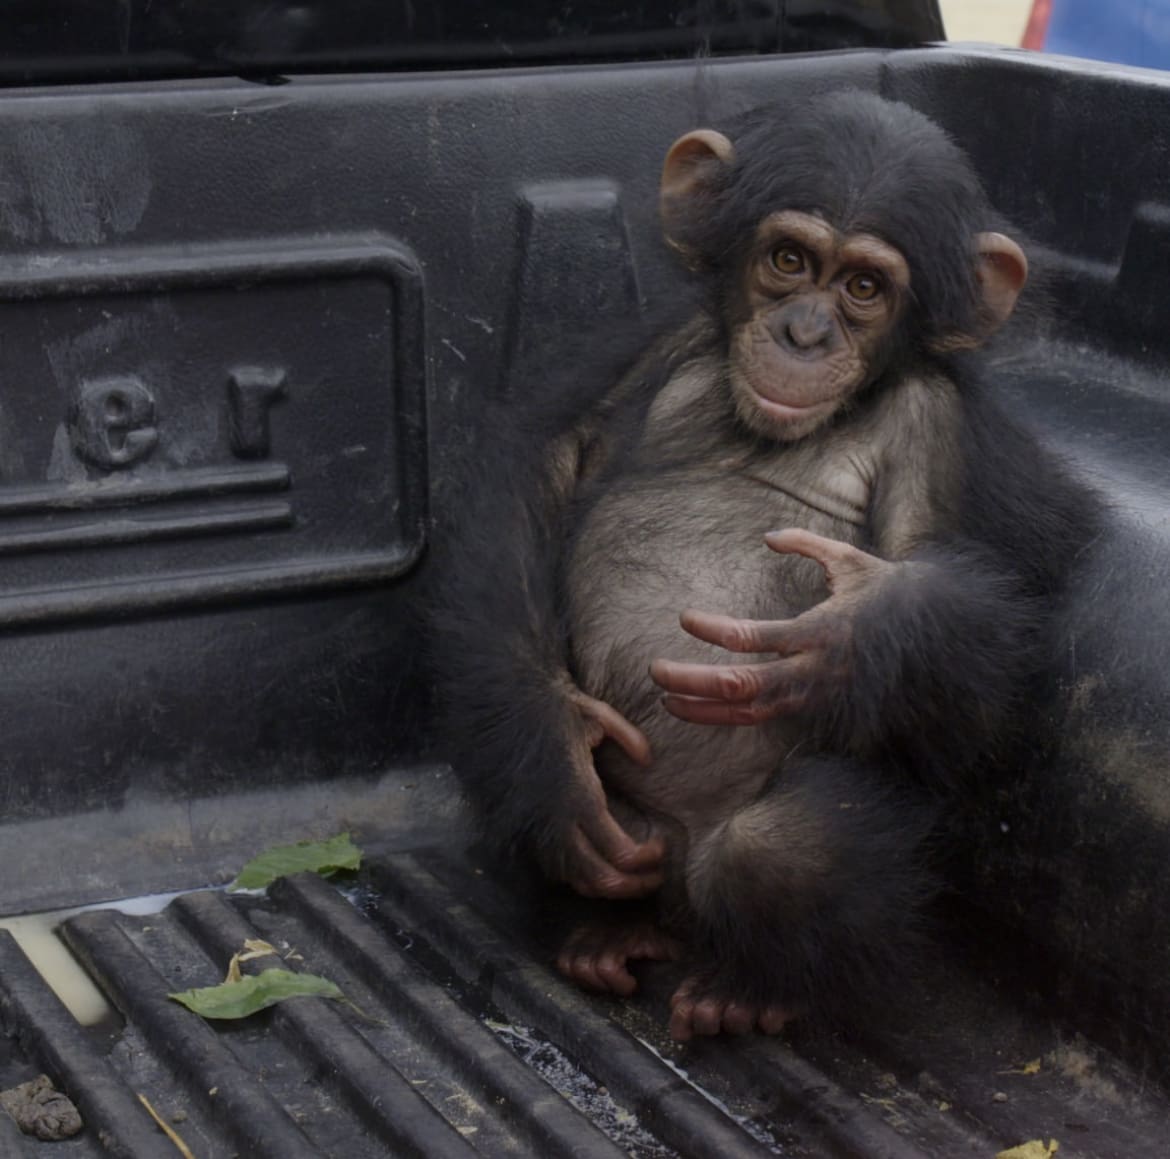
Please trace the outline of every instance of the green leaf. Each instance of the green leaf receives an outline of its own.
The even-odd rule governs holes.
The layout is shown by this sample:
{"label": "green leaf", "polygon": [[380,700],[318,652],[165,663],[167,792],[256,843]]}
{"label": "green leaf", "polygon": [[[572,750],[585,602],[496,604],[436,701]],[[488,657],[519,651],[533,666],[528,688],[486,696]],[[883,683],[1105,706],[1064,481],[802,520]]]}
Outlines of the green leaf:
{"label": "green leaf", "polygon": [[336,984],[323,977],[271,967],[256,974],[246,975],[239,981],[227,982],[214,986],[172,993],[167,997],[179,1002],[195,1013],[210,1019],[240,1019],[291,998],[309,996],[343,999],[343,993]]}
{"label": "green leaf", "polygon": [[326,875],[338,870],[355,870],[360,867],[362,852],[352,841],[348,833],[342,833],[323,841],[308,841],[295,844],[273,847],[248,862],[230,886],[229,890],[263,889],[280,877],[304,871],[312,871]]}

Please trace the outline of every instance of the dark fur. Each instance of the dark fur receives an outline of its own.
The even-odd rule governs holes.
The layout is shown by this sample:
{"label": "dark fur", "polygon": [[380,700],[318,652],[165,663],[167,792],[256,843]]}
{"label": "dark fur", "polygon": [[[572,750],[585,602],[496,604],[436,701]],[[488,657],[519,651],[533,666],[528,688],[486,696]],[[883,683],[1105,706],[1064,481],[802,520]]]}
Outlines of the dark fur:
{"label": "dark fur", "polygon": [[[686,933],[716,992],[808,1010],[872,1001],[874,985],[896,978],[930,882],[922,850],[936,810],[960,808],[975,780],[1010,766],[1030,730],[1031,691],[1051,660],[1053,613],[1078,555],[1098,531],[1096,502],[987,396],[981,354],[931,354],[949,336],[979,333],[981,322],[970,243],[976,232],[1000,227],[963,155],[932,123],[911,109],[857,93],[843,93],[794,109],[760,111],[734,130],[737,164],[720,178],[704,212],[673,225],[705,277],[704,321],[650,345],[630,373],[604,372],[484,438],[464,517],[442,560],[434,629],[451,755],[491,844],[513,853],[537,853],[548,870],[577,805],[565,755],[574,720],[556,686],[571,665],[573,625],[567,620],[565,560],[594,501],[637,480],[626,463],[654,398],[689,359],[724,350],[738,308],[735,278],[756,222],[775,209],[817,210],[838,226],[872,232],[897,245],[911,266],[914,300],[870,388],[831,420],[837,425],[861,422],[883,392],[908,375],[944,375],[959,390],[962,418],[955,462],[942,465],[958,483],[944,528],[905,558],[920,564],[909,582],[884,584],[857,618],[849,659],[853,680],[812,713],[796,761],[779,750],[745,836],[732,816],[717,818],[687,845]],[[772,463],[796,452],[738,428],[730,404],[719,401],[690,435],[681,431],[671,458],[643,466],[651,478],[686,477],[706,445],[753,453]],[[549,447],[576,446],[576,477],[555,479]],[[718,535],[710,511],[694,510],[696,535]],[[610,529],[617,539],[643,534],[635,521]],[[933,449],[907,445],[905,455],[928,459]],[[872,510],[891,502],[879,483]],[[661,513],[647,508],[646,527]]]}
{"label": "dark fur", "polygon": [[1054,660],[1053,615],[1078,557],[1099,532],[1100,511],[1096,498],[1065,473],[1060,463],[988,398],[977,359],[967,358],[951,366],[948,374],[964,391],[961,500],[952,533],[922,547],[914,556],[934,564],[934,574],[926,590],[893,587],[870,605],[855,634],[856,680],[847,700],[833,706],[827,730],[832,743],[864,755],[893,759],[914,772],[927,790],[957,793],[969,786],[965,775],[1014,763],[1035,727],[1028,708]]}

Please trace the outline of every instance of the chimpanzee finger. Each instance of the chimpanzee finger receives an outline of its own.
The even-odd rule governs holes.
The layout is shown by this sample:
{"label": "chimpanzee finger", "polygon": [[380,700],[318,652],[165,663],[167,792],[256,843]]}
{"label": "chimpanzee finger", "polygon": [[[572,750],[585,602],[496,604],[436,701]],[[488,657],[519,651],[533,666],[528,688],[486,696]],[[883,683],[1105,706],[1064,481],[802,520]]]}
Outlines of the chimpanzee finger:
{"label": "chimpanzee finger", "polygon": [[693,1019],[695,1003],[693,980],[687,980],[675,991],[670,1000],[671,1013],[669,1024],[669,1032],[672,1039],[679,1042],[689,1041],[693,1036]]}
{"label": "chimpanzee finger", "polygon": [[700,975],[686,979],[676,990],[670,1000],[671,1009],[670,1034],[677,1041],[687,1041],[696,1035],[714,1035],[722,1032],[734,1035],[745,1035],[757,1028],[764,1034],[777,1035],[792,1018],[791,1012],[774,1005],[761,1005],[728,998],[714,992],[706,992],[706,985]]}
{"label": "chimpanzee finger", "polygon": [[665,841],[656,835],[641,843],[635,841],[614,819],[606,807],[579,820],[572,833],[571,842],[576,872],[570,884],[585,896],[616,899],[640,897],[652,893],[661,886],[664,879],[662,864],[665,853]]}
{"label": "chimpanzee finger", "polygon": [[662,699],[663,707],[673,716],[691,723],[709,725],[727,725],[744,726],[757,725],[784,715],[792,715],[802,711],[808,706],[808,695],[802,694],[785,699],[766,702],[739,703],[667,694]]}
{"label": "chimpanzee finger", "polygon": [[669,1023],[669,1035],[674,1042],[684,1043],[690,1041],[693,1036],[692,1022],[693,1002],[688,1000],[672,1006]]}
{"label": "chimpanzee finger", "polygon": [[587,952],[562,953],[557,960],[559,970],[578,985],[599,994],[617,994],[626,999],[638,989],[638,981],[626,968],[626,959],[611,951]]}
{"label": "chimpanzee finger", "polygon": [[749,665],[714,665],[683,663],[658,659],[651,663],[650,676],[664,691],[677,694],[733,702],[769,701],[775,697],[784,697],[798,682],[803,685],[809,681],[812,665],[807,657],[797,656],[769,662]]}
{"label": "chimpanzee finger", "polygon": [[590,747],[596,747],[607,737],[615,741],[635,763],[645,766],[651,764],[652,754],[649,742],[642,732],[608,703],[586,695],[577,688],[569,698],[585,718],[595,726],[594,735],[589,738]]}
{"label": "chimpanzee finger", "polygon": [[763,690],[761,665],[716,665],[683,663],[656,658],[650,665],[649,672],[651,679],[665,691],[683,695],[709,698],[737,702],[754,701]]}
{"label": "chimpanzee finger", "polygon": [[654,834],[642,842],[635,841],[614,818],[606,806],[579,818],[578,827],[593,849],[605,862],[622,871],[633,873],[643,873],[660,870],[666,849],[663,837]]}
{"label": "chimpanzee finger", "polygon": [[767,533],[764,538],[768,547],[777,553],[786,554],[799,554],[821,565],[830,584],[850,574],[870,571],[886,562],[848,543],[831,539],[803,529],[792,528]]}
{"label": "chimpanzee finger", "polygon": [[725,1003],[716,997],[710,996],[703,996],[694,1002],[691,1018],[693,1032],[703,1036],[716,1036],[722,1031],[722,1019]]}
{"label": "chimpanzee finger", "polygon": [[652,751],[648,740],[642,731],[628,721],[625,717],[610,706],[598,701],[594,718],[603,730],[604,735],[615,741],[632,760],[639,765],[648,766],[652,760]]}
{"label": "chimpanzee finger", "polygon": [[778,1035],[793,1017],[789,1012],[779,1007],[773,1006],[766,1006],[759,1012],[757,1023],[761,1032],[767,1035]]}
{"label": "chimpanzee finger", "polygon": [[[617,900],[642,897],[652,893],[662,885],[664,875],[659,868],[645,868],[628,872],[618,868],[599,854],[578,825],[573,830],[569,838],[568,862],[570,867],[565,876],[567,883],[582,896]],[[655,856],[655,849],[646,850],[635,845],[638,856]],[[657,852],[654,865],[661,861],[661,852]]]}
{"label": "chimpanzee finger", "polygon": [[630,997],[637,989],[637,980],[627,967],[628,957],[624,954],[613,951],[607,951],[598,956],[595,966],[597,976],[608,991],[623,997]]}
{"label": "chimpanzee finger", "polygon": [[701,977],[686,978],[670,997],[671,1014],[669,1028],[671,1036],[675,1041],[686,1042],[696,1035],[711,1036],[721,1032],[726,1002],[710,994],[703,993],[704,987]]}
{"label": "chimpanzee finger", "polygon": [[787,654],[798,649],[803,641],[792,636],[795,620],[759,621],[703,612],[695,609],[685,609],[680,616],[680,624],[687,633],[701,640],[737,653],[753,653],[766,652]]}
{"label": "chimpanzee finger", "polygon": [[556,957],[556,967],[561,974],[586,988],[592,988],[592,980],[587,972],[583,967],[588,963],[590,956],[587,950],[581,945],[577,939],[572,938],[563,945]]}
{"label": "chimpanzee finger", "polygon": [[607,987],[597,973],[595,956],[585,954],[562,951],[557,960],[557,967],[561,973],[583,989],[598,993],[607,992]]}
{"label": "chimpanzee finger", "polygon": [[756,1021],[754,1008],[741,1002],[729,1001],[723,1009],[721,1018],[723,1030],[729,1034],[738,1036],[747,1035],[754,1029]]}

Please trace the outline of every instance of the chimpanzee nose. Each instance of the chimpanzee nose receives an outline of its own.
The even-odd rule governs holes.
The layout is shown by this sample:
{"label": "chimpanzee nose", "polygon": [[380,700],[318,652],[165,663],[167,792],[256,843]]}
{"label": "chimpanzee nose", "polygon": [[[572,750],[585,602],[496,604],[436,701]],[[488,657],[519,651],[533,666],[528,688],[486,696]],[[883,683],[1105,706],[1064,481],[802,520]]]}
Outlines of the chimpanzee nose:
{"label": "chimpanzee nose", "polygon": [[783,331],[783,338],[790,347],[802,351],[811,351],[826,344],[831,334],[831,320],[824,311],[811,308],[793,311],[786,321]]}

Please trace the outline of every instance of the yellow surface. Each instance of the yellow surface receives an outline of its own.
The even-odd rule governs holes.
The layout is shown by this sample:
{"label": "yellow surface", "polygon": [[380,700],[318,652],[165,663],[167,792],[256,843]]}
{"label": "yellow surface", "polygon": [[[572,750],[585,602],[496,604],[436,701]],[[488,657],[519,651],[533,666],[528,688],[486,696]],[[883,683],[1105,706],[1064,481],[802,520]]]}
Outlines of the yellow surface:
{"label": "yellow surface", "polygon": [[0,919],[0,927],[11,932],[33,965],[81,1025],[93,1025],[112,1012],[103,995],[55,933],[55,927],[78,910]]}
{"label": "yellow surface", "polygon": [[1033,1140],[1015,1147],[999,1152],[995,1159],[1052,1159],[1059,1150],[1059,1143],[1055,1140],[1050,1140],[1046,1146],[1042,1140]]}
{"label": "yellow surface", "polygon": [[1032,6],[1031,0],[939,0],[948,41],[977,41],[1018,46],[1022,38]]}
{"label": "yellow surface", "polygon": [[38,972],[81,1025],[95,1025],[114,1012],[101,992],[58,936],[56,930],[65,919],[88,909],[115,909],[130,915],[147,915],[159,912],[179,894],[167,893],[23,916],[0,918],[0,928],[10,933]]}

